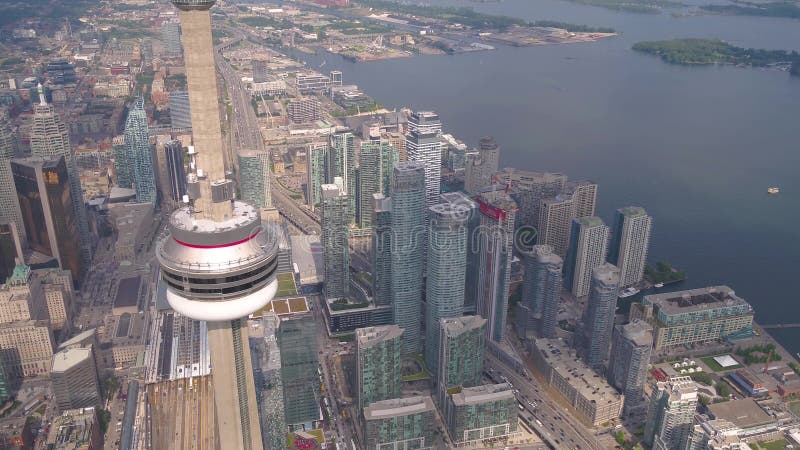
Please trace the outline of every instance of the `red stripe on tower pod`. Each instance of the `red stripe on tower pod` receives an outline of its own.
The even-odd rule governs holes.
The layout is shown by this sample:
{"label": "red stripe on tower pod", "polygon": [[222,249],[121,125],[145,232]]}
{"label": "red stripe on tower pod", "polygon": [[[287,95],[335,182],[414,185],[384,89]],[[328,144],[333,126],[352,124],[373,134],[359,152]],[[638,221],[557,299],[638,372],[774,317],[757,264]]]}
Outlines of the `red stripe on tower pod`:
{"label": "red stripe on tower pod", "polygon": [[258,231],[250,236],[244,239],[237,241],[223,244],[211,245],[204,245],[192,244],[181,241],[173,237],[174,241],[178,243],[189,248],[206,249],[223,248],[238,245],[244,243],[253,239],[260,233]]}

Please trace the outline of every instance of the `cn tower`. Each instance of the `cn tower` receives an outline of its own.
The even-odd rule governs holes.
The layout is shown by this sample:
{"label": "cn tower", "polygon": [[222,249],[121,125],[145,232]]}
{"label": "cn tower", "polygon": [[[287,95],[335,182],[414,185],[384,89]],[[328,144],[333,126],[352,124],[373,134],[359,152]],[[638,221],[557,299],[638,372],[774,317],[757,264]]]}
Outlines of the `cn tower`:
{"label": "cn tower", "polygon": [[187,82],[193,130],[193,147],[189,148],[190,168],[187,178],[188,204],[174,211],[170,217],[168,226],[170,234],[159,243],[157,254],[161,267],[161,278],[167,285],[167,300],[175,311],[193,319],[207,321],[212,368],[218,436],[223,450],[259,450],[263,448],[246,322],[247,316],[265,306],[276,294],[277,241],[274,234],[262,227],[258,209],[234,198],[234,182],[226,177],[223,154],[210,11],[216,0],[171,0],[180,11]]}

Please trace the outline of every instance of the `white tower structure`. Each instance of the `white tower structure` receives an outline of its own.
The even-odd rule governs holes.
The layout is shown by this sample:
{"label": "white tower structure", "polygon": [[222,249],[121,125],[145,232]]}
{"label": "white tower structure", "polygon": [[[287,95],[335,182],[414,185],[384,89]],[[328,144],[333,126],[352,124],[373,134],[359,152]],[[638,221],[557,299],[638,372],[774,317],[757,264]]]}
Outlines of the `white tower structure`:
{"label": "white tower structure", "polygon": [[265,306],[276,294],[277,242],[274,234],[262,226],[258,210],[251,205],[234,199],[233,181],[225,177],[215,68],[209,11],[216,0],[172,0],[180,12],[194,144],[190,153],[190,172],[187,176],[187,189],[189,204],[178,209],[171,215],[169,223],[170,235],[161,241],[157,252],[163,281],[168,284],[167,299],[173,310],[193,319],[207,321],[219,441],[223,450],[254,450],[263,448],[248,337],[246,317]]}

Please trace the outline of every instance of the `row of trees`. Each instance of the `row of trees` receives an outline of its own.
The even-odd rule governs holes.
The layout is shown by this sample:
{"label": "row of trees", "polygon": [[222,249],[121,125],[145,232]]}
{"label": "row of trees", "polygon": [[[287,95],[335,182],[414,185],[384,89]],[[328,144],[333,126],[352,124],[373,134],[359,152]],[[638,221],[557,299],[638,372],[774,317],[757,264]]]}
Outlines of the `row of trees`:
{"label": "row of trees", "polygon": [[778,63],[792,63],[794,72],[799,70],[800,56],[796,51],[789,52],[782,50],[772,50],[745,48],[733,46],[722,40],[708,39],[674,39],[676,40],[640,42],[633,45],[633,50],[656,55],[666,62],[676,64],[740,64],[761,67]]}

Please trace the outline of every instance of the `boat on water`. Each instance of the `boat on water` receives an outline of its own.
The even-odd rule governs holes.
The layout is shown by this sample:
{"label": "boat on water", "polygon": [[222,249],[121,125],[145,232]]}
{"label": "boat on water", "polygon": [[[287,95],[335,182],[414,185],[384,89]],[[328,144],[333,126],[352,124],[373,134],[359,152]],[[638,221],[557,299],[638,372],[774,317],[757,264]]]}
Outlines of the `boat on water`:
{"label": "boat on water", "polygon": [[780,191],[781,190],[777,187],[771,187],[767,189],[768,194],[778,194]]}
{"label": "boat on water", "polygon": [[620,298],[624,298],[632,296],[637,294],[640,292],[637,288],[629,287],[620,292],[619,297]]}
{"label": "boat on water", "polygon": [[664,283],[657,283],[653,285],[655,288],[662,288],[664,285]]}

